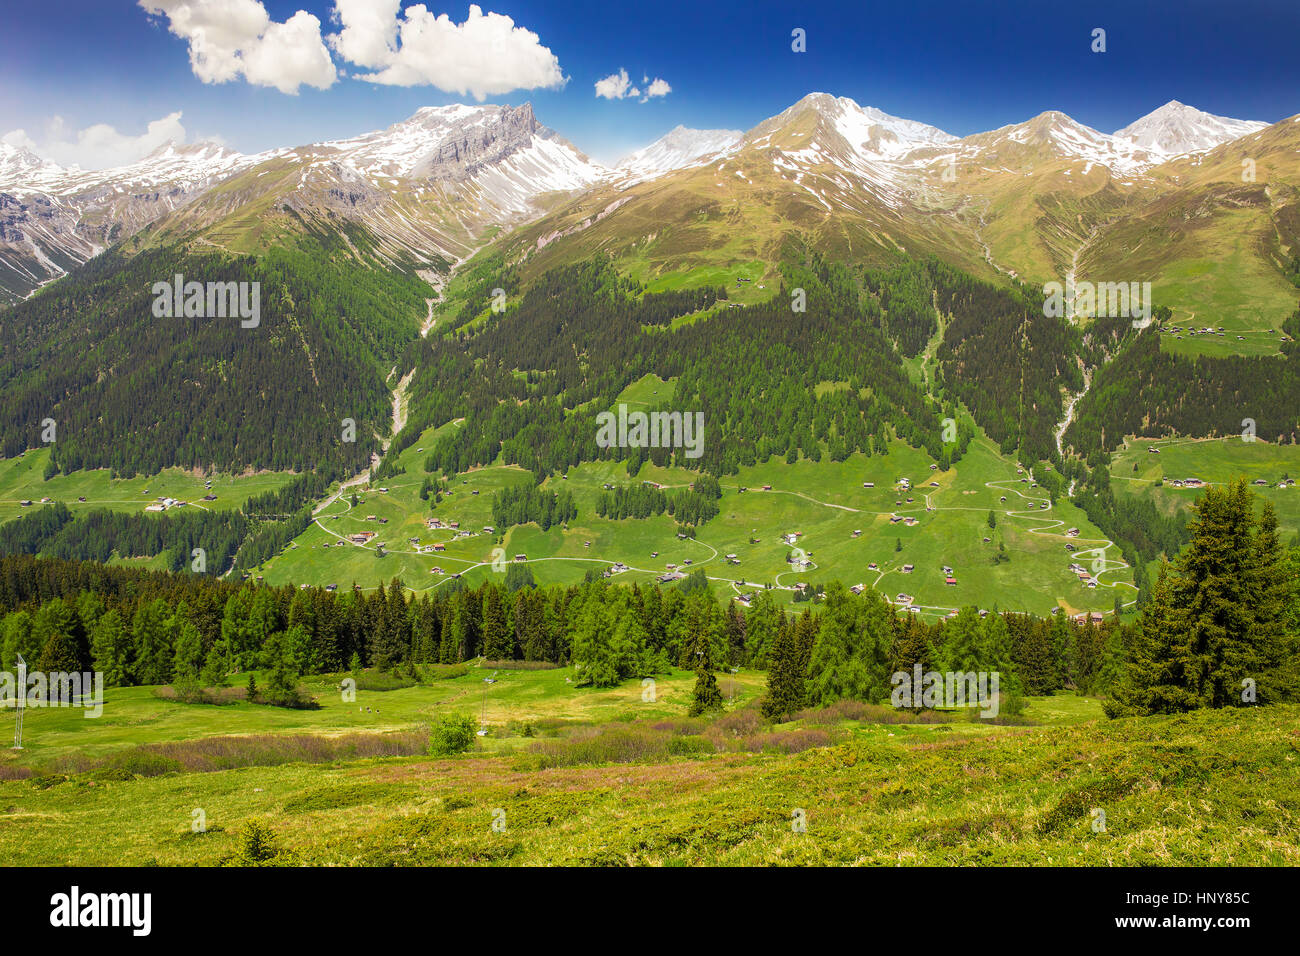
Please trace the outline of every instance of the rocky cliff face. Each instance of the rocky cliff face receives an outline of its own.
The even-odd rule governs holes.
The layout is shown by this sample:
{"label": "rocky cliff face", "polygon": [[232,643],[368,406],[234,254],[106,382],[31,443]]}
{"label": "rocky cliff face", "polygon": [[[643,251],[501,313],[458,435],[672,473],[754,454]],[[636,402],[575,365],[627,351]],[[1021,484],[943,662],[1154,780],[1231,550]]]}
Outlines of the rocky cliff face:
{"label": "rocky cliff face", "polygon": [[503,161],[516,152],[529,146],[540,129],[530,103],[517,108],[499,107],[493,115],[471,119],[456,124],[441,133],[441,141],[415,164],[413,177],[458,182],[470,179],[483,167]]}

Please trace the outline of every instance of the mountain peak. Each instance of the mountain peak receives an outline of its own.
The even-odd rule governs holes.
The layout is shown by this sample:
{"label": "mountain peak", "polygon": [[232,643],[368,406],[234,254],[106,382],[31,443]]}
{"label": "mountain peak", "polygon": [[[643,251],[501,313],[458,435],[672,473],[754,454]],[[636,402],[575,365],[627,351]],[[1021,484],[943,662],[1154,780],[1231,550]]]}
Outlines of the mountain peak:
{"label": "mountain peak", "polygon": [[635,176],[652,176],[688,166],[705,157],[728,150],[741,141],[743,133],[736,130],[700,130],[678,125],[659,139],[621,159],[616,165],[618,169],[623,170]]}
{"label": "mountain peak", "polygon": [[1240,120],[1215,115],[1172,100],[1115,133],[1115,138],[1123,140],[1161,160],[1181,155],[1200,153],[1268,126],[1264,122]]}
{"label": "mountain peak", "polygon": [[809,114],[815,114],[823,138],[841,138],[855,156],[867,160],[896,159],[920,147],[938,146],[955,141],[956,137],[927,124],[892,115],[872,106],[862,106],[850,97],[839,97],[823,92],[809,93],[783,112],[761,123],[746,135],[746,139],[755,144],[775,144],[787,138],[783,134],[788,127],[807,128]]}

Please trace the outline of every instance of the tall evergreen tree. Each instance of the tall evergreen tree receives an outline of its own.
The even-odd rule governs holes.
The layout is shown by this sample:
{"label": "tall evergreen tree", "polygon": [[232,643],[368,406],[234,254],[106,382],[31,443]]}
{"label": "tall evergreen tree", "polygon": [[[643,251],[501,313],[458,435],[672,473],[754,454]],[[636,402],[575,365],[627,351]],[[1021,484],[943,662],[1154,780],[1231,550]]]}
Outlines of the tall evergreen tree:
{"label": "tall evergreen tree", "polygon": [[806,698],[806,674],[800,670],[801,653],[793,624],[782,614],[777,624],[775,637],[768,656],[767,681],[767,693],[762,702],[761,711],[764,717],[776,720],[786,720],[804,706]]}

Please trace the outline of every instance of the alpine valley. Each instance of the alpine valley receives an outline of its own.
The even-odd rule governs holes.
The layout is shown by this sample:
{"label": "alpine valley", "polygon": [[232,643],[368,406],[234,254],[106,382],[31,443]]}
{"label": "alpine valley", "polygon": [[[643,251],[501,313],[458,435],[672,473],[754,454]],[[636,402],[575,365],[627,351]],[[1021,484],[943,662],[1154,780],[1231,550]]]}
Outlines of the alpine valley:
{"label": "alpine valley", "polygon": [[[522,104],[428,107],[387,130],[245,156],[213,143],[167,144],[133,165],[93,172],[61,168],[13,145],[0,152],[0,551],[330,588],[370,590],[395,579],[417,594],[473,586],[517,564],[537,583],[703,581],[739,603],[819,601],[830,582],[882,594],[924,618],[949,618],[963,608],[1126,616],[1148,599],[1154,562],[1180,552],[1197,490],[1245,475],[1273,505],[1287,537],[1300,533],[1298,421],[1300,414],[1300,116],[1266,126],[1171,102],[1109,135],[1054,111],[964,138],[826,93],[812,93],[748,131],[676,129],[610,167],[592,161]],[[259,283],[261,321],[155,315],[154,283]],[[621,412],[703,417],[698,449],[598,442],[600,416]],[[1044,307],[1050,284],[1151,289],[1146,315]]]}

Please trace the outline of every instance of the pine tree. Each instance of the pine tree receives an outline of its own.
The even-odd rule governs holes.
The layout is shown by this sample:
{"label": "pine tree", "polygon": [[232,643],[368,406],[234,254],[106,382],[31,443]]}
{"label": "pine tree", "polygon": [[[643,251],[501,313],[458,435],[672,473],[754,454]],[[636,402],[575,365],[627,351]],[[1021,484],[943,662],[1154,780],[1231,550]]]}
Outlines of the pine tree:
{"label": "pine tree", "polygon": [[262,663],[267,672],[264,691],[261,697],[266,701],[278,706],[297,706],[301,701],[299,686],[300,675],[295,668],[289,651],[287,632],[278,632],[270,636],[263,650]]}
{"label": "pine tree", "polygon": [[35,669],[49,673],[71,673],[81,670],[78,650],[80,630],[80,622],[72,605],[60,598],[56,598],[41,606],[32,619],[32,641],[42,648],[36,661],[27,660]]}
{"label": "pine tree", "polygon": [[815,706],[824,706],[842,698],[875,701],[887,697],[889,685],[889,658],[892,642],[891,615],[887,605],[877,592],[869,591],[860,596],[851,595],[837,582],[828,586],[816,640],[809,659],[807,693],[808,702]]}
{"label": "pine tree", "polygon": [[211,688],[216,687],[224,687],[228,684],[227,671],[227,652],[220,642],[216,642],[212,646],[205,658],[199,679],[202,686]]}
{"label": "pine tree", "polygon": [[768,691],[761,705],[762,716],[776,720],[787,720],[804,705],[806,697],[806,675],[798,668],[801,655],[794,627],[783,614],[777,625],[776,635],[768,659]]}
{"label": "pine tree", "polygon": [[103,673],[105,683],[112,687],[128,686],[131,682],[133,665],[131,636],[125,622],[117,609],[113,607],[100,617],[92,632],[92,654],[94,670]]}
{"label": "pine tree", "polygon": [[[1242,478],[1223,488],[1210,488],[1200,500],[1189,528],[1192,539],[1171,568],[1162,568],[1161,579],[1144,610],[1124,674],[1106,711],[1111,716],[1179,712],[1204,707],[1223,707],[1285,699],[1294,693],[1293,637],[1287,632],[1288,604],[1296,594],[1293,570],[1282,556],[1274,510],[1267,502],[1257,522],[1254,513],[1255,496]],[[1253,697],[1244,691],[1250,685],[1256,689]]]}
{"label": "pine tree", "polygon": [[500,590],[493,585],[488,584],[483,602],[483,656],[489,660],[508,660],[513,658],[513,641],[507,623],[505,609]]}
{"label": "pine tree", "polygon": [[168,625],[169,619],[167,602],[160,598],[150,602],[141,604],[133,619],[132,628],[135,651],[136,681],[145,685],[163,685],[171,681],[173,651]]}
{"label": "pine tree", "polygon": [[1114,689],[1113,696],[1103,704],[1107,716],[1114,717],[1177,712],[1194,707],[1193,697],[1185,690],[1180,662],[1175,659],[1175,648],[1181,623],[1173,602],[1173,586],[1168,563],[1162,562],[1156,583],[1140,616],[1122,677]]}
{"label": "pine tree", "polygon": [[689,715],[694,716],[721,709],[723,705],[723,701],[714,671],[711,636],[701,631],[695,641],[697,659],[696,668],[696,680]]}
{"label": "pine tree", "polygon": [[982,669],[980,650],[981,624],[977,607],[967,606],[959,611],[958,616],[943,624],[942,642],[936,655],[938,670],[957,673],[976,673]]}
{"label": "pine tree", "polygon": [[929,630],[917,614],[907,613],[900,619],[895,619],[896,633],[891,653],[891,673],[907,672],[911,676],[916,665],[920,663],[923,672],[932,669],[934,662],[934,651],[931,645]]}
{"label": "pine tree", "polygon": [[591,585],[581,610],[578,614],[573,633],[573,662],[578,671],[580,686],[610,687],[616,685],[621,679],[619,672],[617,656],[612,644],[614,623],[606,613],[607,605],[601,599],[604,585]]}
{"label": "pine tree", "polygon": [[204,662],[204,656],[202,650],[202,638],[197,628],[187,620],[176,622],[173,663],[173,683],[183,683],[187,685],[197,685]]}

